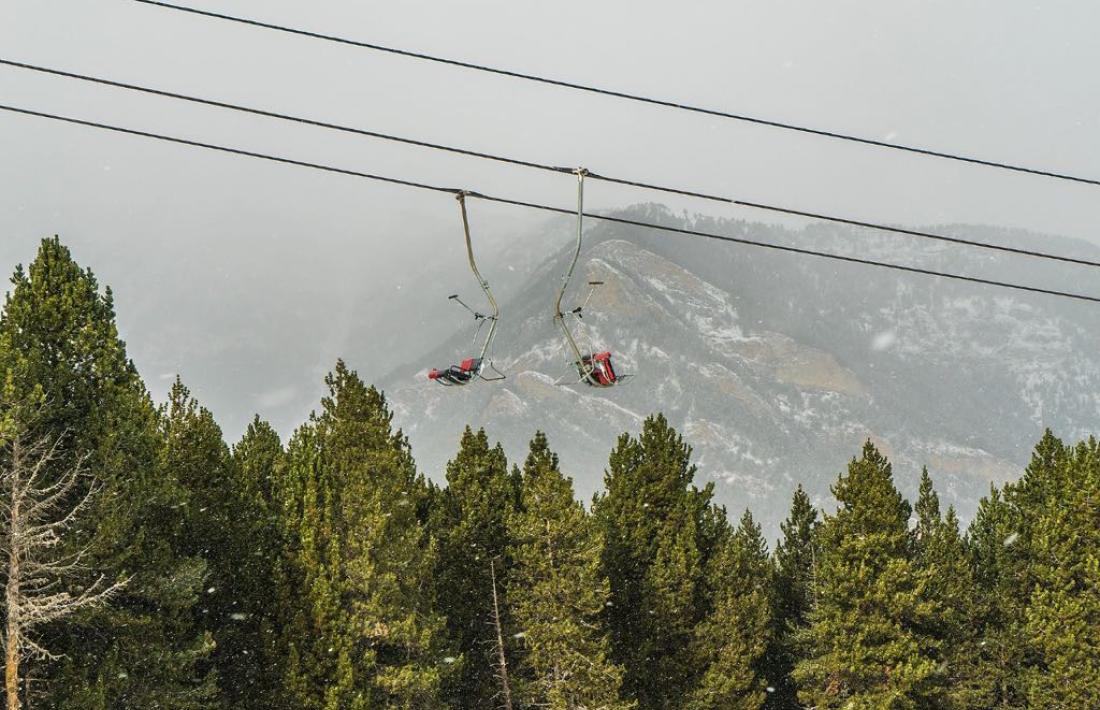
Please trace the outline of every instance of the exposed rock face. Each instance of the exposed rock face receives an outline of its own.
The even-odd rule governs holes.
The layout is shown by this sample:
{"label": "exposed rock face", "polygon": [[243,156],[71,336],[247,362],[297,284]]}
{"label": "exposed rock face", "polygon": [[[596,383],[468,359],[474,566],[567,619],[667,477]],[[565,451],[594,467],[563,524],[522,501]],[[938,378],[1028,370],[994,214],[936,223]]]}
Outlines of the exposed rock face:
{"label": "exposed rock face", "polygon": [[[1100,309],[1043,297],[657,234],[602,225],[590,231],[572,298],[583,300],[585,280],[603,280],[576,327],[583,348],[613,350],[619,372],[635,374],[625,385],[608,390],[557,384],[576,380],[550,315],[565,256],[563,251],[531,271],[526,287],[505,295],[496,362],[509,376],[505,382],[447,389],[429,385],[424,375],[428,367],[469,355],[469,332],[446,341],[417,372],[396,372],[384,384],[424,470],[442,471],[464,425],[483,426],[517,458],[536,429],[544,429],[585,496],[599,488],[608,452],[621,432],[636,432],[647,414],[662,410],[694,446],[700,481],[715,480],[719,500],[734,508],[749,506],[772,530],[785,513],[791,489],[800,481],[826,503],[829,484],[869,437],[892,458],[900,485],[910,493],[921,465],[927,465],[946,499],[967,519],[990,484],[1016,476],[1044,426],[1069,439],[1100,429]],[[1033,283],[1065,275],[1042,265],[900,241],[893,237],[814,226],[799,233],[744,222],[704,223],[700,229],[778,242],[797,240],[827,251]],[[978,229],[988,241],[1018,244],[1035,236]],[[633,218],[678,222],[658,207],[635,207]],[[1092,248],[1064,240],[1055,251],[1078,253]]]}

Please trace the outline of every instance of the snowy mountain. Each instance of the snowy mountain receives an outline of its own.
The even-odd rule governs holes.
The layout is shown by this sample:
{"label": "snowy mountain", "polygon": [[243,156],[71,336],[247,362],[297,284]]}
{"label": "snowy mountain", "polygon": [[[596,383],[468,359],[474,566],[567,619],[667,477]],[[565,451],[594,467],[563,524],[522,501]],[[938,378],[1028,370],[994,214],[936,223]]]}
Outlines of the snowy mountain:
{"label": "snowy mountain", "polygon": [[[785,513],[793,487],[800,481],[825,505],[830,482],[869,437],[892,458],[901,489],[911,493],[921,466],[928,466],[946,502],[955,504],[966,521],[991,483],[1016,477],[1045,426],[1072,440],[1100,429],[1100,309],[1088,304],[733,245],[602,223],[590,228],[571,297],[578,302],[588,279],[607,282],[591,300],[578,331],[593,350],[612,349],[621,372],[636,374],[625,386],[609,389],[555,385],[569,363],[551,318],[553,297],[569,246],[533,269],[504,294],[496,363],[510,375],[505,382],[446,389],[427,382],[426,370],[469,356],[471,330],[448,338],[415,369],[396,371],[382,383],[425,471],[441,471],[464,425],[483,426],[519,461],[534,430],[544,429],[585,497],[600,487],[606,458],[619,433],[636,431],[646,415],[662,410],[694,448],[699,482],[715,481],[718,500],[735,511],[748,505],[772,533]],[[738,221],[693,220],[648,204],[627,211],[630,218],[948,271],[1087,292],[1087,284],[1067,280],[1074,270],[986,251],[968,250],[865,231],[815,225],[800,231]],[[962,233],[985,240],[1096,258],[1096,248],[1078,242],[990,228],[941,227],[936,231]]]}

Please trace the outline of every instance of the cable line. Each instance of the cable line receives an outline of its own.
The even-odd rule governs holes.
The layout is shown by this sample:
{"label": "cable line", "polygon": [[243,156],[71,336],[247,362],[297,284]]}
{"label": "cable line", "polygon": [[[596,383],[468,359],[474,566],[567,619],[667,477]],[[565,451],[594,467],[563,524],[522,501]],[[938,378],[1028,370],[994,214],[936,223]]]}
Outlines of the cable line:
{"label": "cable line", "polygon": [[17,68],[168,98],[307,125],[447,152],[541,170],[550,170],[563,173],[571,173],[571,168],[557,167],[529,161],[499,156],[482,152],[342,125],[211,99],[88,75],[0,58],[0,64]]}
{"label": "cable line", "polygon": [[[455,194],[464,193],[469,197],[496,203],[573,216],[578,213],[574,210],[555,207],[539,203],[517,200],[337,167],[171,136],[12,106],[0,104],[0,110],[67,123],[216,151],[361,178],[441,193]],[[1005,282],[819,251],[682,228],[667,226],[625,218],[588,213],[582,213],[588,218],[726,242],[839,261],[956,280],[1002,288],[1096,303],[1100,303],[1100,297]]]}
{"label": "cable line", "polygon": [[[0,58],[1,65],[163,97],[352,134],[426,148],[538,170],[561,173],[572,173],[574,169],[467,149],[328,122],[139,85]],[[1040,251],[983,242],[952,236],[758,202],[738,199],[589,172],[588,178],[615,184],[783,214],[814,219],[903,235],[1043,259],[1092,267],[1100,267],[1100,261],[1066,256]]]}
{"label": "cable line", "polygon": [[680,110],[865,145],[1021,173],[1091,185],[1100,186],[1100,179],[1090,178],[914,146],[873,139],[855,135],[697,106],[689,104],[552,78],[419,52],[300,29],[227,14],[183,6],[159,0],[133,0],[139,3],[276,31],[353,46],[410,58],[432,62],[626,100]]}

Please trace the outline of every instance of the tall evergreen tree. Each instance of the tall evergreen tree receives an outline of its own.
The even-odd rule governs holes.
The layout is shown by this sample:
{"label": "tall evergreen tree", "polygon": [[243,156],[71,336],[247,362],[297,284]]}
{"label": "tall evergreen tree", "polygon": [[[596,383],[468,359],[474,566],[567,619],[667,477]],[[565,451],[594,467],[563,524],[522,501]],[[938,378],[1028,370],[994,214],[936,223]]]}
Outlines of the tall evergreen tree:
{"label": "tall evergreen tree", "polygon": [[230,614],[231,623],[219,639],[219,654],[223,659],[220,674],[227,701],[232,708],[263,710],[292,710],[282,690],[283,661],[277,642],[277,631],[281,623],[279,591],[284,574],[283,545],[275,487],[284,463],[284,453],[280,437],[270,425],[256,416],[232,451],[233,470],[235,479],[233,507],[237,514],[233,524],[238,541],[236,596],[236,610]]}
{"label": "tall evergreen tree", "polygon": [[603,566],[611,587],[611,604],[607,614],[614,661],[625,669],[624,692],[644,709],[677,707],[691,690],[698,672],[690,651],[695,635],[695,627],[714,606],[705,574],[727,530],[711,505],[712,485],[700,490],[691,485],[696,469],[690,462],[691,450],[661,414],[646,419],[639,439],[623,434],[611,455],[605,479],[606,493],[595,498],[594,514],[604,540]]}
{"label": "tall evergreen tree", "polygon": [[694,655],[705,669],[698,683],[683,706],[692,710],[719,708],[751,710],[762,707],[766,697],[765,656],[772,637],[772,567],[760,528],[746,510],[735,534],[721,547],[714,565],[721,583],[720,591],[710,615],[697,626]]}
{"label": "tall evergreen tree", "polygon": [[1034,629],[1028,629],[1028,614],[1032,591],[1040,584],[1039,571],[1041,564],[1037,547],[1042,537],[1044,512],[1062,505],[1062,498],[1073,483],[1067,479],[1069,450],[1051,431],[1046,431],[1034,450],[1029,464],[1019,481],[1005,485],[1002,491],[993,490],[990,497],[982,501],[969,533],[969,546],[978,595],[976,623],[981,638],[967,662],[966,673],[960,689],[971,704],[1001,709],[1031,707],[1032,686],[1035,682],[1034,673],[1038,659],[1032,636]]}
{"label": "tall evergreen tree", "polygon": [[921,577],[911,562],[908,524],[911,508],[894,486],[890,463],[868,441],[859,460],[854,459],[832,489],[840,507],[835,515],[826,515],[819,534],[821,554],[818,567],[816,604],[809,616],[810,624],[801,637],[805,654],[794,670],[801,701],[819,708],[902,708],[939,706],[944,687],[935,653],[935,643],[919,633],[935,610],[925,601]]}
{"label": "tall evergreen tree", "polygon": [[1035,581],[1028,598],[1024,624],[1033,660],[1027,672],[1027,697],[1031,707],[1064,708],[1100,707],[1100,445],[1094,438],[1066,451],[1061,460],[1054,463],[1054,479],[1062,483],[1053,499],[1035,513],[1036,520],[1029,528],[1030,565]]}
{"label": "tall evergreen tree", "polygon": [[199,666],[200,672],[211,672],[211,681],[216,677],[221,656],[214,636],[228,626],[237,594],[233,588],[237,579],[232,568],[237,544],[231,526],[236,515],[229,500],[233,493],[229,450],[211,413],[200,406],[177,376],[160,414],[162,439],[161,470],[170,471],[188,495],[183,524],[178,535],[179,549],[184,555],[205,561],[204,590],[193,611],[194,627],[202,632],[213,653]]}
{"label": "tall evergreen tree", "polygon": [[967,547],[975,590],[972,626],[976,640],[960,658],[953,690],[960,706],[990,708],[1001,710],[1027,707],[1023,675],[1026,646],[1022,621],[1024,605],[1017,578],[1019,547],[1019,525],[1016,513],[1005,500],[1001,491],[993,487],[989,496],[982,499],[968,532]]}
{"label": "tall evergreen tree", "polygon": [[442,620],[432,612],[430,595],[424,582],[430,576],[435,550],[416,515],[425,484],[416,471],[405,436],[391,427],[392,415],[382,394],[366,385],[341,361],[326,379],[329,392],[320,411],[291,440],[279,487],[290,546],[291,572],[284,578],[283,600],[297,600],[282,636],[287,655],[286,682],[292,706],[309,710],[364,710],[368,708],[436,708],[440,705],[439,689],[447,655],[442,645]]}
{"label": "tall evergreen tree", "polygon": [[512,570],[508,592],[514,623],[524,641],[520,668],[525,682],[521,688],[521,707],[546,707],[555,710],[612,709],[629,707],[618,699],[623,670],[609,661],[609,644],[598,622],[609,598],[609,587],[600,567],[601,539],[582,505],[574,499],[572,484],[559,470],[557,456],[550,450],[545,435],[539,431],[532,441],[523,470],[519,510],[509,518]]}
{"label": "tall evergreen tree", "polygon": [[918,555],[922,553],[932,542],[943,521],[942,513],[938,495],[935,490],[934,485],[926,467],[922,469],[918,485],[918,497],[913,509],[916,516],[915,528],[913,532],[914,540],[914,546]]}
{"label": "tall evergreen tree", "polygon": [[934,655],[946,673],[947,692],[939,700],[941,706],[969,707],[969,697],[961,690],[967,673],[968,659],[973,657],[975,644],[980,642],[975,632],[974,582],[964,542],[960,534],[958,519],[952,506],[945,516],[941,514],[939,500],[926,468],[921,475],[917,502],[914,507],[917,519],[913,537],[914,564],[922,580],[923,598],[933,611],[925,617],[928,623],[916,629],[925,637],[934,641]]}
{"label": "tall evergreen tree", "polygon": [[57,466],[70,467],[78,457],[89,455],[85,463],[102,486],[85,518],[95,523],[81,526],[63,544],[72,551],[91,545],[83,562],[90,575],[131,580],[109,609],[93,610],[52,632],[47,646],[66,656],[59,664],[34,670],[45,696],[33,698],[32,706],[83,710],[133,708],[166,710],[209,707],[216,689],[199,668],[213,648],[194,621],[193,612],[201,596],[206,562],[188,551],[183,537],[188,497],[173,471],[160,465],[161,444],[156,411],[118,335],[111,292],[101,290],[92,272],[82,269],[56,237],[44,240],[29,270],[16,269],[0,322],[0,369],[17,399],[41,401],[36,434],[62,440]]}
{"label": "tall evergreen tree", "polygon": [[797,707],[796,686],[791,676],[797,656],[795,641],[796,634],[804,627],[814,600],[816,565],[816,531],[818,523],[818,514],[809,497],[800,484],[794,493],[788,518],[780,525],[782,536],[776,548],[773,584],[773,642],[768,654],[768,676],[774,691],[767,697],[767,708],[786,708]]}
{"label": "tall evergreen tree", "polygon": [[[467,428],[461,439],[459,452],[447,467],[447,487],[439,493],[432,515],[434,531],[438,537],[440,550],[435,575],[438,608],[446,615],[449,636],[461,654],[461,666],[447,687],[447,698],[454,708],[493,708],[501,691],[498,675],[499,658],[493,625],[492,587],[495,574],[500,606],[503,610],[501,623],[505,630],[504,637],[510,639],[511,622],[506,612],[510,605],[506,591],[510,585],[511,560],[508,553],[511,545],[508,522],[517,509],[519,492],[518,474],[509,472],[507,460],[500,444],[492,448],[484,431],[474,432]],[[510,646],[505,655],[513,655]]]}

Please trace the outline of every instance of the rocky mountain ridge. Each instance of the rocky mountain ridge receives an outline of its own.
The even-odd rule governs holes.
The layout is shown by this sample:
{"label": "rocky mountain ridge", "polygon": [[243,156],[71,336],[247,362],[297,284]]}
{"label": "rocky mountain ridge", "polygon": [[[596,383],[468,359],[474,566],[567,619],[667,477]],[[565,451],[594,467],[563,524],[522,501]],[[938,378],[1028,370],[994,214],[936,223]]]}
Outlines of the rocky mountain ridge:
{"label": "rocky mountain ridge", "polygon": [[[575,282],[603,280],[577,329],[592,350],[612,348],[620,371],[636,375],[625,385],[608,390],[555,384],[560,377],[570,381],[565,350],[550,318],[553,295],[568,247],[530,271],[522,286],[504,299],[496,362],[510,377],[502,383],[447,389],[428,384],[425,370],[469,354],[469,333],[459,333],[440,345],[419,368],[400,369],[382,383],[425,471],[438,471],[453,452],[463,425],[483,426],[518,460],[535,429],[544,429],[586,497],[599,488],[608,451],[622,432],[636,432],[644,416],[662,410],[695,449],[699,483],[715,481],[717,498],[734,510],[749,506],[772,532],[785,512],[791,490],[800,481],[825,505],[829,484],[866,438],[875,441],[893,459],[902,490],[912,490],[921,466],[928,466],[946,499],[967,519],[991,483],[1016,477],[1045,426],[1070,439],[1097,431],[1100,417],[1100,321],[1094,308],[1046,297],[697,240],[605,223],[590,228]],[[798,231],[738,221],[694,220],[645,204],[626,213],[632,218],[781,243],[812,244],[815,249],[962,273],[991,273],[1003,280],[1036,283],[1065,276],[1065,270],[987,252],[904,242],[893,236],[818,225]],[[988,229],[981,236],[991,242],[1016,243],[1039,237]],[[1091,247],[1066,240],[1051,251],[1090,253]]]}

